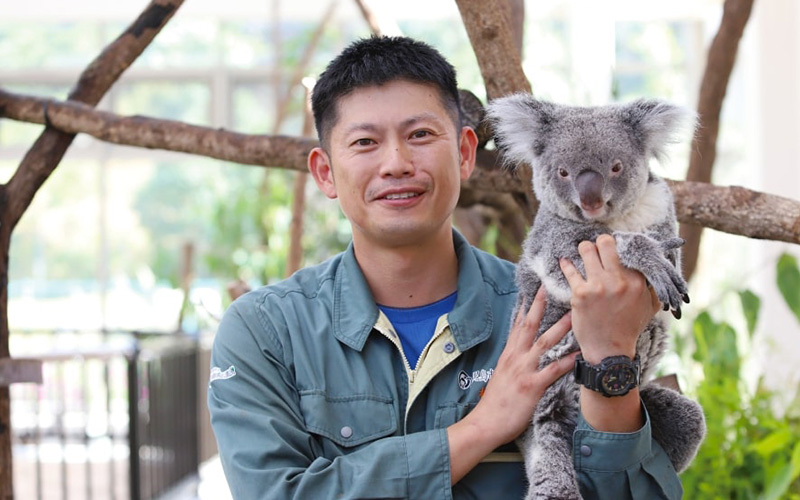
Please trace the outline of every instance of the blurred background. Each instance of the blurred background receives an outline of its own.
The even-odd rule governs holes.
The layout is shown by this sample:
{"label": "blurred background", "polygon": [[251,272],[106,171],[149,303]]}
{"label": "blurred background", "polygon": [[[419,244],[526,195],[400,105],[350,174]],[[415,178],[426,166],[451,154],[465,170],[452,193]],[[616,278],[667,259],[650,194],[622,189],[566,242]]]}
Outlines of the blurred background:
{"label": "blurred background", "polygon": [[[80,135],[13,232],[8,293],[11,356],[44,358],[43,383],[11,386],[15,491],[19,498],[226,498],[204,410],[208,344],[230,297],[227,286],[236,281],[255,288],[287,276],[295,172],[234,164],[195,156],[112,145]],[[709,414],[709,448],[683,476],[688,498],[757,498],[724,493],[720,480],[739,493],[736,470],[766,498],[799,498],[800,457],[797,388],[800,377],[800,296],[794,246],[706,231],[684,319],[674,325],[675,350],[664,361],[663,373],[677,373],[685,392],[700,399]],[[292,83],[298,68],[312,78],[350,41],[371,34],[356,1],[300,0],[189,0],[97,107],[123,115],[143,115],[256,134],[304,135],[305,86]],[[525,3],[524,69],[538,98],[585,106],[641,97],[661,97],[695,109],[708,47],[720,23],[722,0],[634,1],[542,0]],[[800,199],[800,6],[796,0],[757,1],[742,40],[723,109],[713,181]],[[4,3],[0,20],[0,88],[13,92],[63,99],[87,64],[140,14],[148,1],[33,0]],[[485,101],[484,83],[455,2],[442,0],[369,3],[386,28],[433,44],[458,68],[460,85]],[[315,264],[343,249],[349,240],[349,227],[336,207],[307,182],[301,265]],[[0,119],[0,184],[7,181],[43,127]],[[683,179],[688,163],[689,142],[675,147],[668,161],[653,165],[658,174]],[[321,37],[309,55],[307,49],[322,25]]]}

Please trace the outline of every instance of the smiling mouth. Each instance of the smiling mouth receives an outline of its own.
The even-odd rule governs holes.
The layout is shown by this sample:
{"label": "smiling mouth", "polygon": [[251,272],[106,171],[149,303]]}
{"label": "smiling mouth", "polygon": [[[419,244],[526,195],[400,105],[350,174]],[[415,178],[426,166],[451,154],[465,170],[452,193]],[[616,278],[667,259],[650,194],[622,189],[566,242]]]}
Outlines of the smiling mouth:
{"label": "smiling mouth", "polygon": [[420,196],[419,195],[418,193],[407,192],[405,193],[399,193],[389,194],[384,197],[384,199],[391,200],[398,200],[411,198],[416,197]]}

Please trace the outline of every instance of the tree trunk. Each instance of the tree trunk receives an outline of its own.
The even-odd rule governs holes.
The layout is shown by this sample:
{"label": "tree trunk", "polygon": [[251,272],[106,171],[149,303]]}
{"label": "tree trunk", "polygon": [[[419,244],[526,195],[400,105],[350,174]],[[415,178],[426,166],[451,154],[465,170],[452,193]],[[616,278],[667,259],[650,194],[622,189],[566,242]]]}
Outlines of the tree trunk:
{"label": "tree trunk", "polygon": [[[68,133],[47,126],[26,155],[10,180],[0,191],[0,294],[0,358],[9,357],[8,295],[7,290],[11,233],[38,190],[55,169],[75,137],[74,133]],[[70,93],[68,99],[93,106],[97,104],[110,87],[142,52],[179,7],[183,0],[153,0],[136,20],[83,71],[75,87]],[[8,388],[0,388],[0,499],[13,499],[13,478],[11,449],[10,401]],[[48,116],[45,108],[43,115]]]}
{"label": "tree trunk", "polygon": [[[716,144],[719,133],[720,116],[728,84],[734,65],[740,40],[751,13],[753,0],[726,0],[722,19],[717,33],[710,47],[705,70],[701,84],[698,105],[699,127],[691,148],[690,162],[686,177],[686,181],[707,183],[711,182],[712,171],[716,156]],[[682,261],[684,276],[688,281],[696,269],[703,226],[683,222],[680,228],[680,235],[687,241],[682,250]]]}

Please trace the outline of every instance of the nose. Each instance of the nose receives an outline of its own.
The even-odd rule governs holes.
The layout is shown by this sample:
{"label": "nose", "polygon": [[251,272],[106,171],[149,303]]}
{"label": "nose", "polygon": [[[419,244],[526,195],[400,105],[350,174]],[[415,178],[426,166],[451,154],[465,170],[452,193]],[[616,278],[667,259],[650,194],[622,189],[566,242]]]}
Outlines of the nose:
{"label": "nose", "polygon": [[575,187],[579,195],[582,208],[589,210],[595,210],[603,206],[603,193],[604,181],[602,175],[594,171],[588,170],[579,174],[575,180]]}
{"label": "nose", "polygon": [[387,144],[381,163],[381,177],[406,177],[414,174],[415,168],[412,155],[407,145],[400,143],[394,144]]}

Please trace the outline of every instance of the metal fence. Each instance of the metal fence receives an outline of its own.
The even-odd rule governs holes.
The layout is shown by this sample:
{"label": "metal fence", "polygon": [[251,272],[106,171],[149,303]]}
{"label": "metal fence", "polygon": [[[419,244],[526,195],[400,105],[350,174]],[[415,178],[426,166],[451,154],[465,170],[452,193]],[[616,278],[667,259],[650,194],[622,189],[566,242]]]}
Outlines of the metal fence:
{"label": "metal fence", "polygon": [[13,445],[14,487],[17,498],[46,500],[109,499],[149,500],[155,498],[197,472],[199,462],[215,454],[204,405],[207,380],[207,355],[196,340],[180,335],[149,335],[133,332],[113,334],[115,341],[95,348],[53,352],[37,355],[43,362],[43,381],[42,385],[18,384],[11,386]]}

